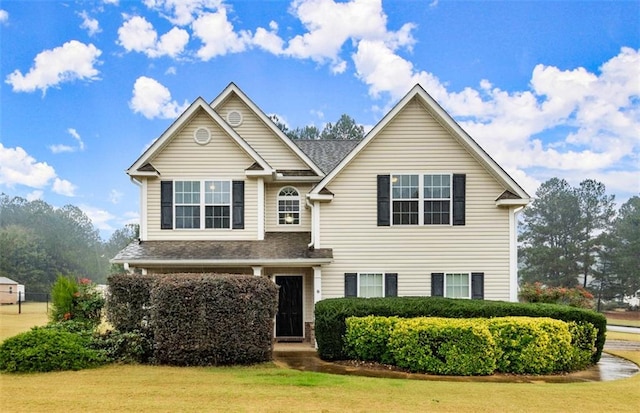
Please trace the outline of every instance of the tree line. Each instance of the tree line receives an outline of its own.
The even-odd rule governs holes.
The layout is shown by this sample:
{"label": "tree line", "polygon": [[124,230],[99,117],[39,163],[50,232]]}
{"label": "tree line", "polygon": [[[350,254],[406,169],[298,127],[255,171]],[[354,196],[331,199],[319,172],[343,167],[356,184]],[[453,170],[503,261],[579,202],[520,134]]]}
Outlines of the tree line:
{"label": "tree line", "polygon": [[343,114],[336,123],[327,123],[322,130],[313,125],[298,127],[291,129],[275,115],[269,117],[283,133],[293,140],[316,140],[320,139],[331,140],[345,140],[362,139],[364,136],[364,127],[356,123],[356,121],[347,114]]}
{"label": "tree line", "polygon": [[56,208],[41,200],[28,201],[20,197],[11,197],[5,194],[0,194],[0,276],[9,278],[25,286],[26,292],[43,294],[49,292],[58,275],[68,275],[77,278],[88,278],[97,283],[105,283],[108,275],[113,272],[121,272],[121,268],[112,265],[108,262],[116,253],[137,237],[139,229],[137,225],[128,225],[114,232],[107,242],[103,241],[91,221],[81,209],[72,205]]}
{"label": "tree line", "polygon": [[580,286],[590,289],[594,294],[606,299],[619,299],[625,295],[631,295],[640,289],[640,196],[633,196],[616,211],[613,195],[608,195],[604,184],[592,179],[583,180],[577,187],[573,187],[564,179],[552,178],[542,184],[536,192],[534,201],[523,210],[519,242],[519,272],[521,284],[539,282],[547,286],[568,288]]}

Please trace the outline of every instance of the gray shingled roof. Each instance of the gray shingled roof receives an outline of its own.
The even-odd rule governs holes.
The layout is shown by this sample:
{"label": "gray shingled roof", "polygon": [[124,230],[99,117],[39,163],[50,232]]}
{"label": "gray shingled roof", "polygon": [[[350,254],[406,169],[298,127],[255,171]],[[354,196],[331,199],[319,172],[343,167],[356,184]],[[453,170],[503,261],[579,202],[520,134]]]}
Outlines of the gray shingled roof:
{"label": "gray shingled roof", "polygon": [[332,249],[309,249],[310,232],[266,232],[264,240],[238,241],[135,241],[122,250],[112,259],[113,263],[145,264],[179,262],[184,263],[216,264],[243,263],[256,265],[281,262],[300,261],[302,265],[306,261],[330,261],[332,257]]}
{"label": "gray shingled roof", "polygon": [[342,159],[346,157],[361,140],[335,140],[322,139],[318,140],[292,140],[326,175],[338,165]]}

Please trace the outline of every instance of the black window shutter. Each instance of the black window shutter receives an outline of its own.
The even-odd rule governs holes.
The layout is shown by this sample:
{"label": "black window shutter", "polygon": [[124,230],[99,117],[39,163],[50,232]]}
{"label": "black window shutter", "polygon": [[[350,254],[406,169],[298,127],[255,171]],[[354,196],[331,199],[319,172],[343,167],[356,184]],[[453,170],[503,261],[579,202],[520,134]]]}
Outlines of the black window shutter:
{"label": "black window shutter", "polygon": [[173,181],[161,181],[161,229],[173,229]]}
{"label": "black window shutter", "polygon": [[357,273],[345,273],[345,297],[356,297],[357,295]]}
{"label": "black window shutter", "polygon": [[431,296],[444,296],[444,273],[431,273]]}
{"label": "black window shutter", "polygon": [[484,273],[480,272],[475,273],[471,273],[471,299],[477,299],[484,300]]}
{"label": "black window shutter", "polygon": [[377,226],[390,226],[390,175],[377,175]]}
{"label": "black window shutter", "polygon": [[233,209],[232,214],[232,229],[244,229],[244,181],[233,181],[232,184]]}
{"label": "black window shutter", "polygon": [[453,225],[465,225],[465,210],[466,174],[453,174],[453,219],[452,221]]}
{"label": "black window shutter", "polygon": [[388,297],[397,297],[397,286],[398,274],[396,273],[386,273],[385,276],[385,296]]}

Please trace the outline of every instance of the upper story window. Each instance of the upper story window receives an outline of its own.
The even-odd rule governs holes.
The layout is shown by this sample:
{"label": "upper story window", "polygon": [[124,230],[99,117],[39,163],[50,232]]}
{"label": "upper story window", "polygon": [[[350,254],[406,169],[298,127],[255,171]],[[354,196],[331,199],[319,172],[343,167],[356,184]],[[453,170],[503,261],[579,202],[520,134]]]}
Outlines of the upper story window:
{"label": "upper story window", "polygon": [[391,177],[392,225],[448,225],[451,221],[451,174],[397,174]]}
{"label": "upper story window", "polygon": [[281,189],[278,194],[277,205],[278,203],[278,225],[298,225],[300,222],[300,197],[298,191],[294,188],[289,186]]}
{"label": "upper story window", "polygon": [[231,181],[212,180],[210,181],[175,181],[174,185],[175,191],[175,228],[182,229],[202,229],[204,224],[204,228],[231,228]]}

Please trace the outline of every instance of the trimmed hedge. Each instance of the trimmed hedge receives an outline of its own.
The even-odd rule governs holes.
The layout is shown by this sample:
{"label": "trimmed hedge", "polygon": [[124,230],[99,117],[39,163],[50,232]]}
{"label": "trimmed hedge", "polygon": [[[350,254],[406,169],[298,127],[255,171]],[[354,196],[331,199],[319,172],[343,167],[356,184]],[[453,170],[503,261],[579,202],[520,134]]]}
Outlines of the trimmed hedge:
{"label": "trimmed hedge", "polygon": [[590,323],[597,329],[595,348],[590,357],[592,363],[599,362],[606,337],[606,317],[593,311],[567,306],[548,304],[535,304],[441,298],[443,297],[398,297],[376,298],[351,298],[342,298],[326,299],[318,302],[315,307],[315,333],[319,356],[325,360],[336,360],[347,359],[344,343],[346,328],[345,320],[349,317],[362,317],[370,315],[383,316],[395,316],[404,318],[427,317],[460,318],[485,318],[515,316],[546,317],[569,322]]}
{"label": "trimmed hedge", "polygon": [[273,320],[277,311],[278,287],[267,278],[244,275],[224,274],[186,274],[141,275],[124,274],[110,277],[110,294],[107,310],[109,317],[115,328],[123,333],[142,333],[142,338],[127,337],[127,342],[117,340],[111,344],[113,352],[118,355],[121,349],[126,357],[129,352],[128,345],[134,345],[132,358],[142,357],[147,359],[145,339],[149,338],[153,344],[153,361],[157,363],[183,366],[204,365],[247,364],[271,360],[272,351]]}
{"label": "trimmed hedge", "polygon": [[155,284],[164,275],[116,274],[108,277],[108,292],[106,304],[106,309],[107,319],[116,330],[123,332],[127,332],[144,331],[149,329],[149,325],[151,304],[151,290]]}
{"label": "trimmed hedge", "polygon": [[573,353],[571,343],[572,339],[567,322],[544,317],[540,318],[520,317],[501,317],[489,319],[485,321],[495,340],[500,355],[497,359],[497,371],[506,373],[525,374],[543,374],[555,372],[573,370],[571,360]]}
{"label": "trimmed hedge", "polygon": [[375,361],[398,366],[416,372],[444,375],[486,375],[498,372],[520,374],[542,374],[572,371],[584,368],[590,360],[591,352],[576,347],[587,336],[595,337],[594,328],[589,324],[582,325],[543,317],[511,317],[462,319],[426,317],[408,319],[392,317],[368,316],[364,317],[350,317],[346,319],[345,347],[349,357],[360,360]]}
{"label": "trimmed hedge", "polygon": [[389,337],[389,352],[393,355],[396,365],[414,372],[422,372],[443,375],[490,375],[496,370],[496,346],[490,331],[484,323],[469,319],[450,319],[422,317],[402,320],[396,324]]}

